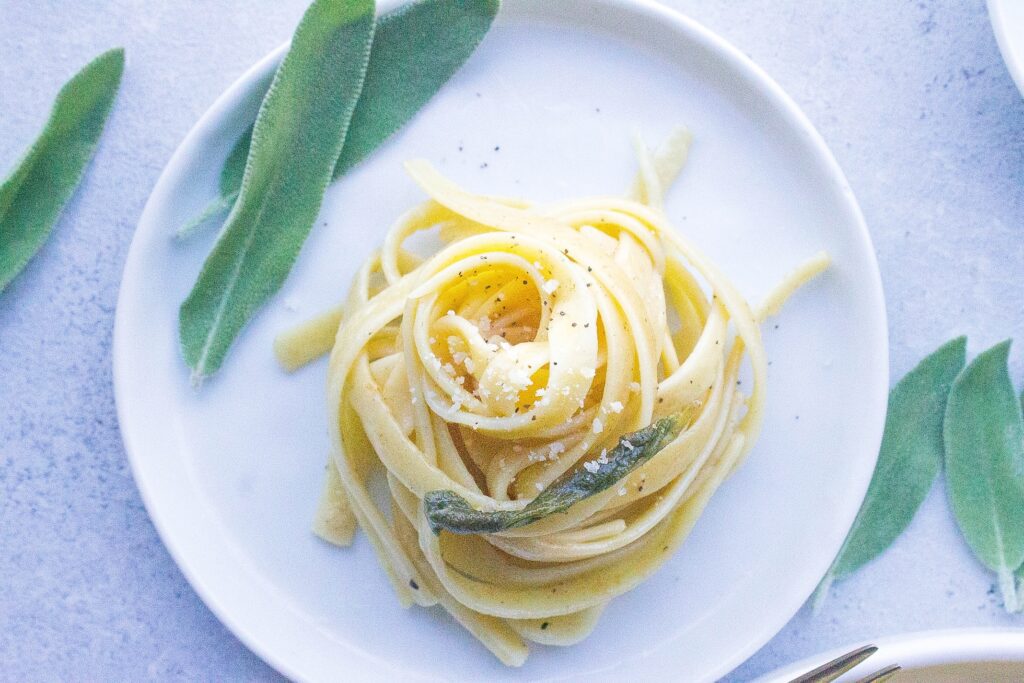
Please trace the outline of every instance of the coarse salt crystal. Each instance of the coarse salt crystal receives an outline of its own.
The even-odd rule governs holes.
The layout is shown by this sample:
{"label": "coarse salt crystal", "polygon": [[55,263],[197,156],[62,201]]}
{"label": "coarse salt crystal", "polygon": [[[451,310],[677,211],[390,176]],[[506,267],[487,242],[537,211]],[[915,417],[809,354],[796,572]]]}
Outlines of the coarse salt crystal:
{"label": "coarse salt crystal", "polygon": [[610,410],[615,413],[620,413],[623,411],[623,407],[622,403],[618,401],[615,401],[609,404]]}
{"label": "coarse salt crystal", "polygon": [[542,288],[544,292],[548,294],[552,294],[559,287],[559,283],[557,279],[553,279],[545,282]]}
{"label": "coarse salt crystal", "polygon": [[594,418],[592,425],[593,433],[601,433],[604,428],[603,422],[598,418]]}
{"label": "coarse salt crystal", "polygon": [[590,473],[596,473],[600,469],[600,465],[595,461],[588,461],[583,463],[583,467]]}

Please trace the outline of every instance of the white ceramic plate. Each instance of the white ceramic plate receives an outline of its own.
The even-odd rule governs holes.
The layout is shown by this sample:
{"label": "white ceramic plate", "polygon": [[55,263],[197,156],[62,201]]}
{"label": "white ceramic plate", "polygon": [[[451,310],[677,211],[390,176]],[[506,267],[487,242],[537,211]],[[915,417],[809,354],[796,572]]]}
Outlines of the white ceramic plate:
{"label": "white ceramic plate", "polygon": [[[285,287],[245,331],[220,373],[199,392],[192,391],[176,342],[177,312],[210,246],[210,235],[179,246],[170,235],[213,196],[222,159],[252,118],[282,49],[259,63],[226,92],[188,135],[164,171],[144,211],[126,264],[115,329],[115,385],[122,432],[140,491],[163,540],[196,591],[228,627],[272,665],[293,678],[313,680],[391,676],[466,679],[586,678],[592,680],[670,673],[686,681],[709,680],[733,668],[774,635],[806,599],[838,550],[866,490],[879,444],[887,393],[886,323],[878,269],[863,220],[845,179],[814,129],[781,90],[743,55],[698,25],[649,1],[508,0],[497,25],[471,61],[404,131],[328,192],[320,219]],[[679,225],[756,301],[795,264],[824,247],[836,260],[828,274],[802,291],[765,331],[772,365],[765,432],[742,470],[721,489],[680,553],[643,586],[613,602],[590,639],[570,649],[537,647],[522,670],[507,670],[441,611],[399,608],[364,537],[346,551],[327,546],[309,532],[327,450],[321,364],[288,377],[277,369],[271,351],[273,335],[341,299],[355,270],[398,214],[423,197],[400,167],[407,157],[425,157],[473,190],[545,200],[622,190],[635,172],[628,135],[637,129],[653,144],[683,121],[697,134],[689,166],[669,199],[669,210]]]}
{"label": "white ceramic plate", "polygon": [[[966,629],[909,634],[873,641],[880,649],[857,668],[839,679],[836,683],[849,683],[892,664],[899,664],[903,669],[892,679],[892,683],[963,683],[968,681],[990,683],[1019,683],[1024,680],[1024,630]],[[762,678],[756,683],[787,683],[794,678],[866,643],[857,643],[800,662]]]}
{"label": "white ceramic plate", "polygon": [[1022,95],[1024,95],[1024,0],[988,0],[988,9],[993,27],[1001,53],[1009,71]]}

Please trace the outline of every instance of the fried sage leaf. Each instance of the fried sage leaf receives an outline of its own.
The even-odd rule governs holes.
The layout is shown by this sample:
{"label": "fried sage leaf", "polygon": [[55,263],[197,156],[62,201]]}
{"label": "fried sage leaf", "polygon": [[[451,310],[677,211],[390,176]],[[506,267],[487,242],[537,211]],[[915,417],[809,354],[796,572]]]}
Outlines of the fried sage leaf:
{"label": "fried sage leaf", "polygon": [[438,534],[443,530],[459,534],[481,534],[494,533],[527,525],[553,514],[564,512],[576,503],[613,486],[675,439],[683,425],[683,416],[669,416],[644,428],[620,437],[619,442],[603,459],[592,461],[592,465],[568,473],[541,492],[520,511],[479,511],[471,507],[467,501],[453,491],[441,490],[428,492],[424,497],[424,510],[433,531]]}
{"label": "fried sage leaf", "polygon": [[1024,562],[1024,426],[1020,404],[1012,386],[1007,367],[1010,344],[1008,340],[978,355],[957,378],[950,393],[944,424],[947,488],[954,514],[965,540],[982,563],[997,574],[1005,606],[1010,611],[1021,609],[1013,574]]}
{"label": "fried sage leaf", "polygon": [[818,599],[822,597],[834,580],[845,577],[885,551],[909,524],[932,486],[944,457],[942,425],[950,388],[965,364],[966,337],[960,337],[947,343],[920,362],[890,392],[886,422],[878,460],[873,477],[861,508],[839,553],[819,587]]}
{"label": "fried sage leaf", "polygon": [[124,50],[119,48],[104,53],[91,62],[62,87],[55,101],[49,118],[42,132],[13,172],[0,186],[0,293],[14,279],[45,242],[65,205],[74,193],[94,152],[119,87],[124,65]]}
{"label": "fried sage leaf", "polygon": [[[377,24],[363,88],[351,121],[343,148],[334,170],[333,178],[337,179],[368,155],[413,117],[470,57],[488,31],[499,8],[499,0],[416,0],[382,16]],[[251,128],[237,142],[222,171],[218,197],[195,219],[180,230],[177,237],[183,238],[230,209],[237,198],[251,134]]]}
{"label": "fried sage leaf", "polygon": [[374,0],[316,0],[306,11],[257,115],[240,195],[194,287],[179,311],[179,336],[185,360],[191,368],[194,385],[218,369],[235,338],[254,313],[282,285],[318,213],[363,83],[374,26]]}

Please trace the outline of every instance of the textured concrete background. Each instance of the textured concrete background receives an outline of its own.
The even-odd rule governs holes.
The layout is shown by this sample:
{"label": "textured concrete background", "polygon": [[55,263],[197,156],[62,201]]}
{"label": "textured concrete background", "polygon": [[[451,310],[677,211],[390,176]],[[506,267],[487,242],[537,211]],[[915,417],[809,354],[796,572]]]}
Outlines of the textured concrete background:
{"label": "textured concrete background", "polygon": [[[125,82],[95,161],[47,246],[0,300],[0,680],[270,680],[278,677],[226,631],[196,597],[157,538],[134,486],[119,437],[111,386],[111,336],[118,283],[135,222],[162,167],[193,122],[242,71],[290,35],[306,0],[253,3],[246,0],[0,0],[0,168],[9,168],[37,133],[59,84],[94,55],[117,44],[128,48]],[[938,344],[959,333],[969,334],[972,353],[1010,335],[1024,342],[1024,107],[1001,61],[981,0],[878,0],[822,3],[815,0],[671,0],[674,5],[717,31],[753,57],[795,98],[832,147],[863,207],[879,255],[889,307],[892,369],[896,378]],[[854,640],[920,629],[989,625],[1024,627],[1024,618],[1004,615],[989,574],[978,565],[958,536],[938,485],[906,535],[881,559],[836,588],[820,615],[803,609],[776,638],[731,677],[742,681],[795,659]],[[1024,377],[1019,349],[1012,359],[1015,379]]]}

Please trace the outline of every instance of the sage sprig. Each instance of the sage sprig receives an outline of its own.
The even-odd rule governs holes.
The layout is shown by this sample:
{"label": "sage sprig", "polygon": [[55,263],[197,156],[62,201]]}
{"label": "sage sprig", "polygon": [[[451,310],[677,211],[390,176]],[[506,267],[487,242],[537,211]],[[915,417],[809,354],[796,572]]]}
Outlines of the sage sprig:
{"label": "sage sprig", "polygon": [[319,211],[323,195],[334,168],[363,83],[374,25],[374,0],[315,0],[307,10],[295,33],[289,51],[278,68],[257,116],[239,197],[193,289],[179,310],[179,334],[184,358],[193,371],[194,384],[219,368],[232,342],[257,309],[282,285]]}
{"label": "sage sprig", "polygon": [[[499,9],[499,0],[416,0],[382,16],[377,24],[361,94],[352,117],[343,148],[333,172],[333,179],[339,178],[368,155],[412,118],[470,57],[488,31]],[[182,239],[231,209],[238,195],[251,136],[251,127],[235,145],[222,170],[218,195],[199,216],[179,230],[178,237]]]}
{"label": "sage sprig", "polygon": [[1006,609],[1011,612],[1024,610],[1024,407],[1024,393],[1015,394],[1008,370],[1009,339],[982,353],[964,368],[966,340],[962,337],[949,342],[922,362],[892,389],[879,461],[864,503],[839,554],[817,590],[815,604],[817,608],[833,580],[844,577],[883,552],[908,525],[944,461],[949,500],[964,540],[983,564],[996,573]]}
{"label": "sage sprig", "polygon": [[922,361],[890,391],[885,427],[876,468],[861,508],[839,553],[820,585],[815,599],[818,605],[833,581],[847,576],[885,551],[909,524],[932,486],[944,458],[943,419],[950,388],[965,364],[966,338],[960,337],[945,344]]}
{"label": "sage sprig", "polygon": [[57,96],[45,127],[13,172],[0,186],[0,293],[15,278],[44,244],[67,202],[74,193],[95,150],[118,89],[124,66],[124,50],[119,48],[104,53],[92,61],[62,87]]}
{"label": "sage sprig", "polygon": [[519,511],[480,511],[475,509],[461,496],[450,490],[430,491],[424,497],[424,511],[433,531],[438,534],[443,530],[458,534],[489,534],[524,526],[554,514],[564,512],[573,505],[613,486],[675,439],[683,427],[683,417],[678,415],[663,418],[644,428],[620,437],[618,444],[603,458],[593,460],[586,466],[570,472],[547,487]]}
{"label": "sage sprig", "polygon": [[956,520],[967,543],[981,562],[996,573],[1006,608],[1011,611],[1021,610],[1014,574],[1024,565],[1024,422],[1019,401],[1013,389],[1007,366],[1010,342],[1006,341],[982,353],[959,375],[951,390],[945,416],[946,477],[949,497]]}

